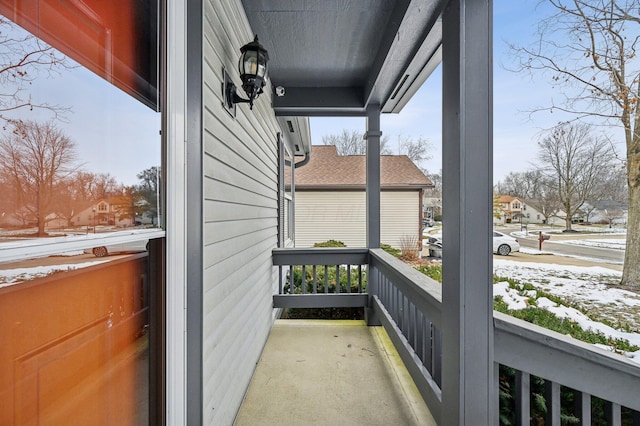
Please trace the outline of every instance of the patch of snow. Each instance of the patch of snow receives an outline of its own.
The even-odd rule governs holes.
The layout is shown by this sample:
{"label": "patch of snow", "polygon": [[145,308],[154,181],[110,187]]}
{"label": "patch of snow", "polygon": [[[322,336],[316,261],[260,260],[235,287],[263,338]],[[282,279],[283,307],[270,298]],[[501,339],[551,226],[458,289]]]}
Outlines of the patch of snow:
{"label": "patch of snow", "polygon": [[527,302],[528,297],[519,295],[518,291],[510,288],[508,282],[499,282],[495,284],[494,283],[493,292],[494,297],[501,296],[503,302],[507,304],[508,308],[512,310],[517,310],[524,309],[529,306]]}
{"label": "patch of snow", "polygon": [[88,267],[109,261],[108,259],[74,264],[64,264],[45,266],[41,266],[26,268],[20,268],[0,270],[0,288],[18,284],[27,281],[47,276],[59,271],[69,271]]}
{"label": "patch of snow", "polygon": [[[561,298],[571,304],[575,303],[588,312],[593,312],[595,317],[605,318],[614,323],[618,322],[629,325],[632,330],[640,331],[640,294],[617,288],[621,276],[621,272],[602,267],[588,267],[565,265],[545,264],[498,259],[494,259],[494,272],[497,276],[513,279],[530,284],[538,289]],[[624,339],[635,345],[640,346],[640,333],[617,330],[601,322],[595,321],[576,309],[563,305],[558,305],[544,296],[536,300],[537,307],[547,309],[559,317],[570,319],[578,323],[583,329],[601,333],[613,339]],[[502,300],[512,309],[523,309],[527,306],[526,301],[531,295],[531,291],[521,292],[509,288],[506,282],[494,284],[494,296],[502,296]],[[623,354],[634,362],[640,363],[640,352]],[[604,348],[608,350],[614,350],[610,347]]]}
{"label": "patch of snow", "polygon": [[558,243],[573,245],[585,246],[603,248],[618,249],[622,250],[626,249],[626,239],[581,239],[579,240],[570,240],[558,241]]}

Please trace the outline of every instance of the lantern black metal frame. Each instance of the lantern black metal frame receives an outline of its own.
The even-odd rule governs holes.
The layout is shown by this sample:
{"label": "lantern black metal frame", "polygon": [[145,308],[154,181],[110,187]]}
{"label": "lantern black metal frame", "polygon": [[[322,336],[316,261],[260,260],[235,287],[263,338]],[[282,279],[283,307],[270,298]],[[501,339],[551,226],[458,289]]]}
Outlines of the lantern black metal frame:
{"label": "lantern black metal frame", "polygon": [[[249,103],[252,110],[254,101],[261,94],[266,83],[267,73],[267,65],[269,58],[267,50],[259,43],[256,35],[254,41],[245,45],[240,48],[241,54],[238,66],[241,80],[243,81],[242,87],[249,98],[243,98],[237,94],[236,86],[232,81],[228,73],[223,68],[223,88],[224,106],[228,110],[235,116],[235,105],[238,103]],[[251,68],[254,68],[253,73]]]}

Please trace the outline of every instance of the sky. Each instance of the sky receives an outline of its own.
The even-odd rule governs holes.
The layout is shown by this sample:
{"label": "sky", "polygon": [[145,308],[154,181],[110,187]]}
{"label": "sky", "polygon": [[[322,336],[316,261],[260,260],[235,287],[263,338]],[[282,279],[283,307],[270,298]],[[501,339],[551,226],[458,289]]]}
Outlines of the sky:
{"label": "sky", "polygon": [[[551,127],[564,118],[558,113],[541,112],[531,115],[527,112],[538,106],[549,106],[554,96],[558,98],[548,81],[548,76],[539,75],[535,78],[508,70],[513,68],[513,58],[508,47],[508,43],[528,45],[534,40],[539,19],[549,13],[549,6],[541,5],[539,0],[494,0],[494,129],[494,184],[503,179],[508,173],[529,170],[537,167],[537,139],[542,131]],[[421,137],[430,141],[432,158],[421,165],[431,173],[439,173],[442,167],[442,116],[441,112],[442,96],[442,75],[440,65],[399,114],[383,114],[381,120],[381,131],[389,137],[397,154],[397,140],[399,135],[416,140]],[[352,118],[344,119],[311,117],[312,144],[321,144],[324,135],[341,133],[343,128],[364,132],[366,124],[365,118]],[[617,128],[609,133],[614,139],[622,140],[621,130]]]}
{"label": "sky", "polygon": [[[35,97],[41,96],[72,107],[67,123],[60,123],[60,127],[68,133],[77,145],[78,157],[82,159],[82,169],[98,173],[109,173],[123,183],[130,185],[139,182],[136,176],[141,170],[161,164],[160,115],[83,68],[70,72],[64,72],[52,79],[38,79],[31,88]],[[541,5],[539,0],[494,0],[494,184],[510,173],[537,168],[537,140],[542,130],[550,128],[564,118],[557,113],[541,112],[531,115],[526,112],[538,106],[551,104],[551,98],[558,97],[548,82],[548,76],[532,77],[507,70],[514,64],[506,43],[527,44],[534,40],[538,21],[549,12],[549,6]],[[441,67],[438,67],[399,114],[382,114],[381,121],[382,134],[390,137],[392,153],[399,153],[397,143],[399,137],[414,139],[423,138],[429,141],[431,158],[420,165],[431,173],[438,173],[442,166]],[[327,118],[311,117],[312,144],[321,144],[324,136],[341,133],[343,129],[365,132],[365,118]],[[615,140],[622,141],[621,129],[615,128],[608,133]]]}

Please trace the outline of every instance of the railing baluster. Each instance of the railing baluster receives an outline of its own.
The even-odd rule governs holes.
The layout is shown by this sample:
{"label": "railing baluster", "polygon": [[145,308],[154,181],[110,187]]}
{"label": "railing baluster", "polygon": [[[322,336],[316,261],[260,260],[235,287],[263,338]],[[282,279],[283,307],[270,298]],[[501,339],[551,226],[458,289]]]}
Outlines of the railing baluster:
{"label": "railing baluster", "polygon": [[317,292],[317,269],[316,265],[313,265],[312,270],[313,289],[313,293],[316,294]]}
{"label": "railing baluster", "polygon": [[515,377],[515,396],[514,394],[516,409],[516,426],[526,426],[530,424],[530,392],[531,394],[530,385],[530,374],[522,371],[516,370]]}
{"label": "railing baluster", "polygon": [[347,272],[347,292],[350,293],[351,293],[351,265],[347,264],[346,266]]}
{"label": "railing baluster", "polygon": [[336,272],[335,276],[336,282],[336,293],[340,293],[340,266],[338,265],[336,265]]}
{"label": "railing baluster", "polygon": [[362,293],[363,292],[362,271],[362,265],[358,265],[358,293]]}
{"label": "railing baluster", "polygon": [[415,344],[414,348],[420,360],[424,363],[424,326],[423,322],[424,314],[415,306],[415,322],[416,326],[415,333]]}
{"label": "railing baluster", "polygon": [[580,425],[588,426],[591,425],[591,395],[585,392],[575,391],[574,396],[574,408],[575,414],[580,420]]}
{"label": "railing baluster", "polygon": [[328,275],[329,277],[328,270],[328,265],[324,265],[325,278],[324,289],[324,294],[329,293],[328,284]]}
{"label": "railing baluster", "polygon": [[290,294],[294,294],[295,293],[294,289],[295,285],[294,271],[294,267],[293,265],[289,265],[289,292]]}
{"label": "railing baluster", "polygon": [[302,275],[301,282],[301,290],[302,294],[306,294],[306,265],[302,265],[301,270]]}
{"label": "railing baluster", "polygon": [[440,388],[442,384],[442,343],[441,334],[440,330],[435,327],[432,322],[432,336],[433,340],[432,349],[433,369],[432,376],[438,385]]}
{"label": "railing baluster", "polygon": [[431,323],[425,315],[423,315],[422,322],[422,332],[423,348],[422,346],[423,356],[422,361],[424,366],[433,377],[432,352],[432,348],[433,346],[431,334]]}
{"label": "railing baluster", "polygon": [[620,404],[615,403],[607,401],[605,404],[605,415],[608,425],[613,426],[621,426],[622,422],[621,421],[621,408]]}
{"label": "railing baluster", "polygon": [[279,264],[278,269],[278,275],[279,279],[278,284],[278,294],[283,294],[283,269],[282,271],[283,266]]}
{"label": "railing baluster", "polygon": [[560,426],[561,422],[560,413],[561,415],[560,400],[560,384],[550,380],[545,379],[544,390],[544,394],[546,402],[547,411],[545,424],[552,426]]}

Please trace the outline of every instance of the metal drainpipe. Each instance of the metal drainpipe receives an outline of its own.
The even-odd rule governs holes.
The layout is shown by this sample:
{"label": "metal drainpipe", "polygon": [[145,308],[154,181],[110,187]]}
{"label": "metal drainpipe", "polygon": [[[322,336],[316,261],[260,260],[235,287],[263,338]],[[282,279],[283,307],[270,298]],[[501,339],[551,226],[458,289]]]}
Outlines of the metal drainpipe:
{"label": "metal drainpipe", "polygon": [[[307,164],[310,160],[310,151],[309,153],[305,153],[305,157],[301,162],[295,163],[294,164],[294,168],[296,168],[301,167]],[[291,164],[291,161],[287,160],[285,160],[285,164],[288,166],[292,165]]]}

